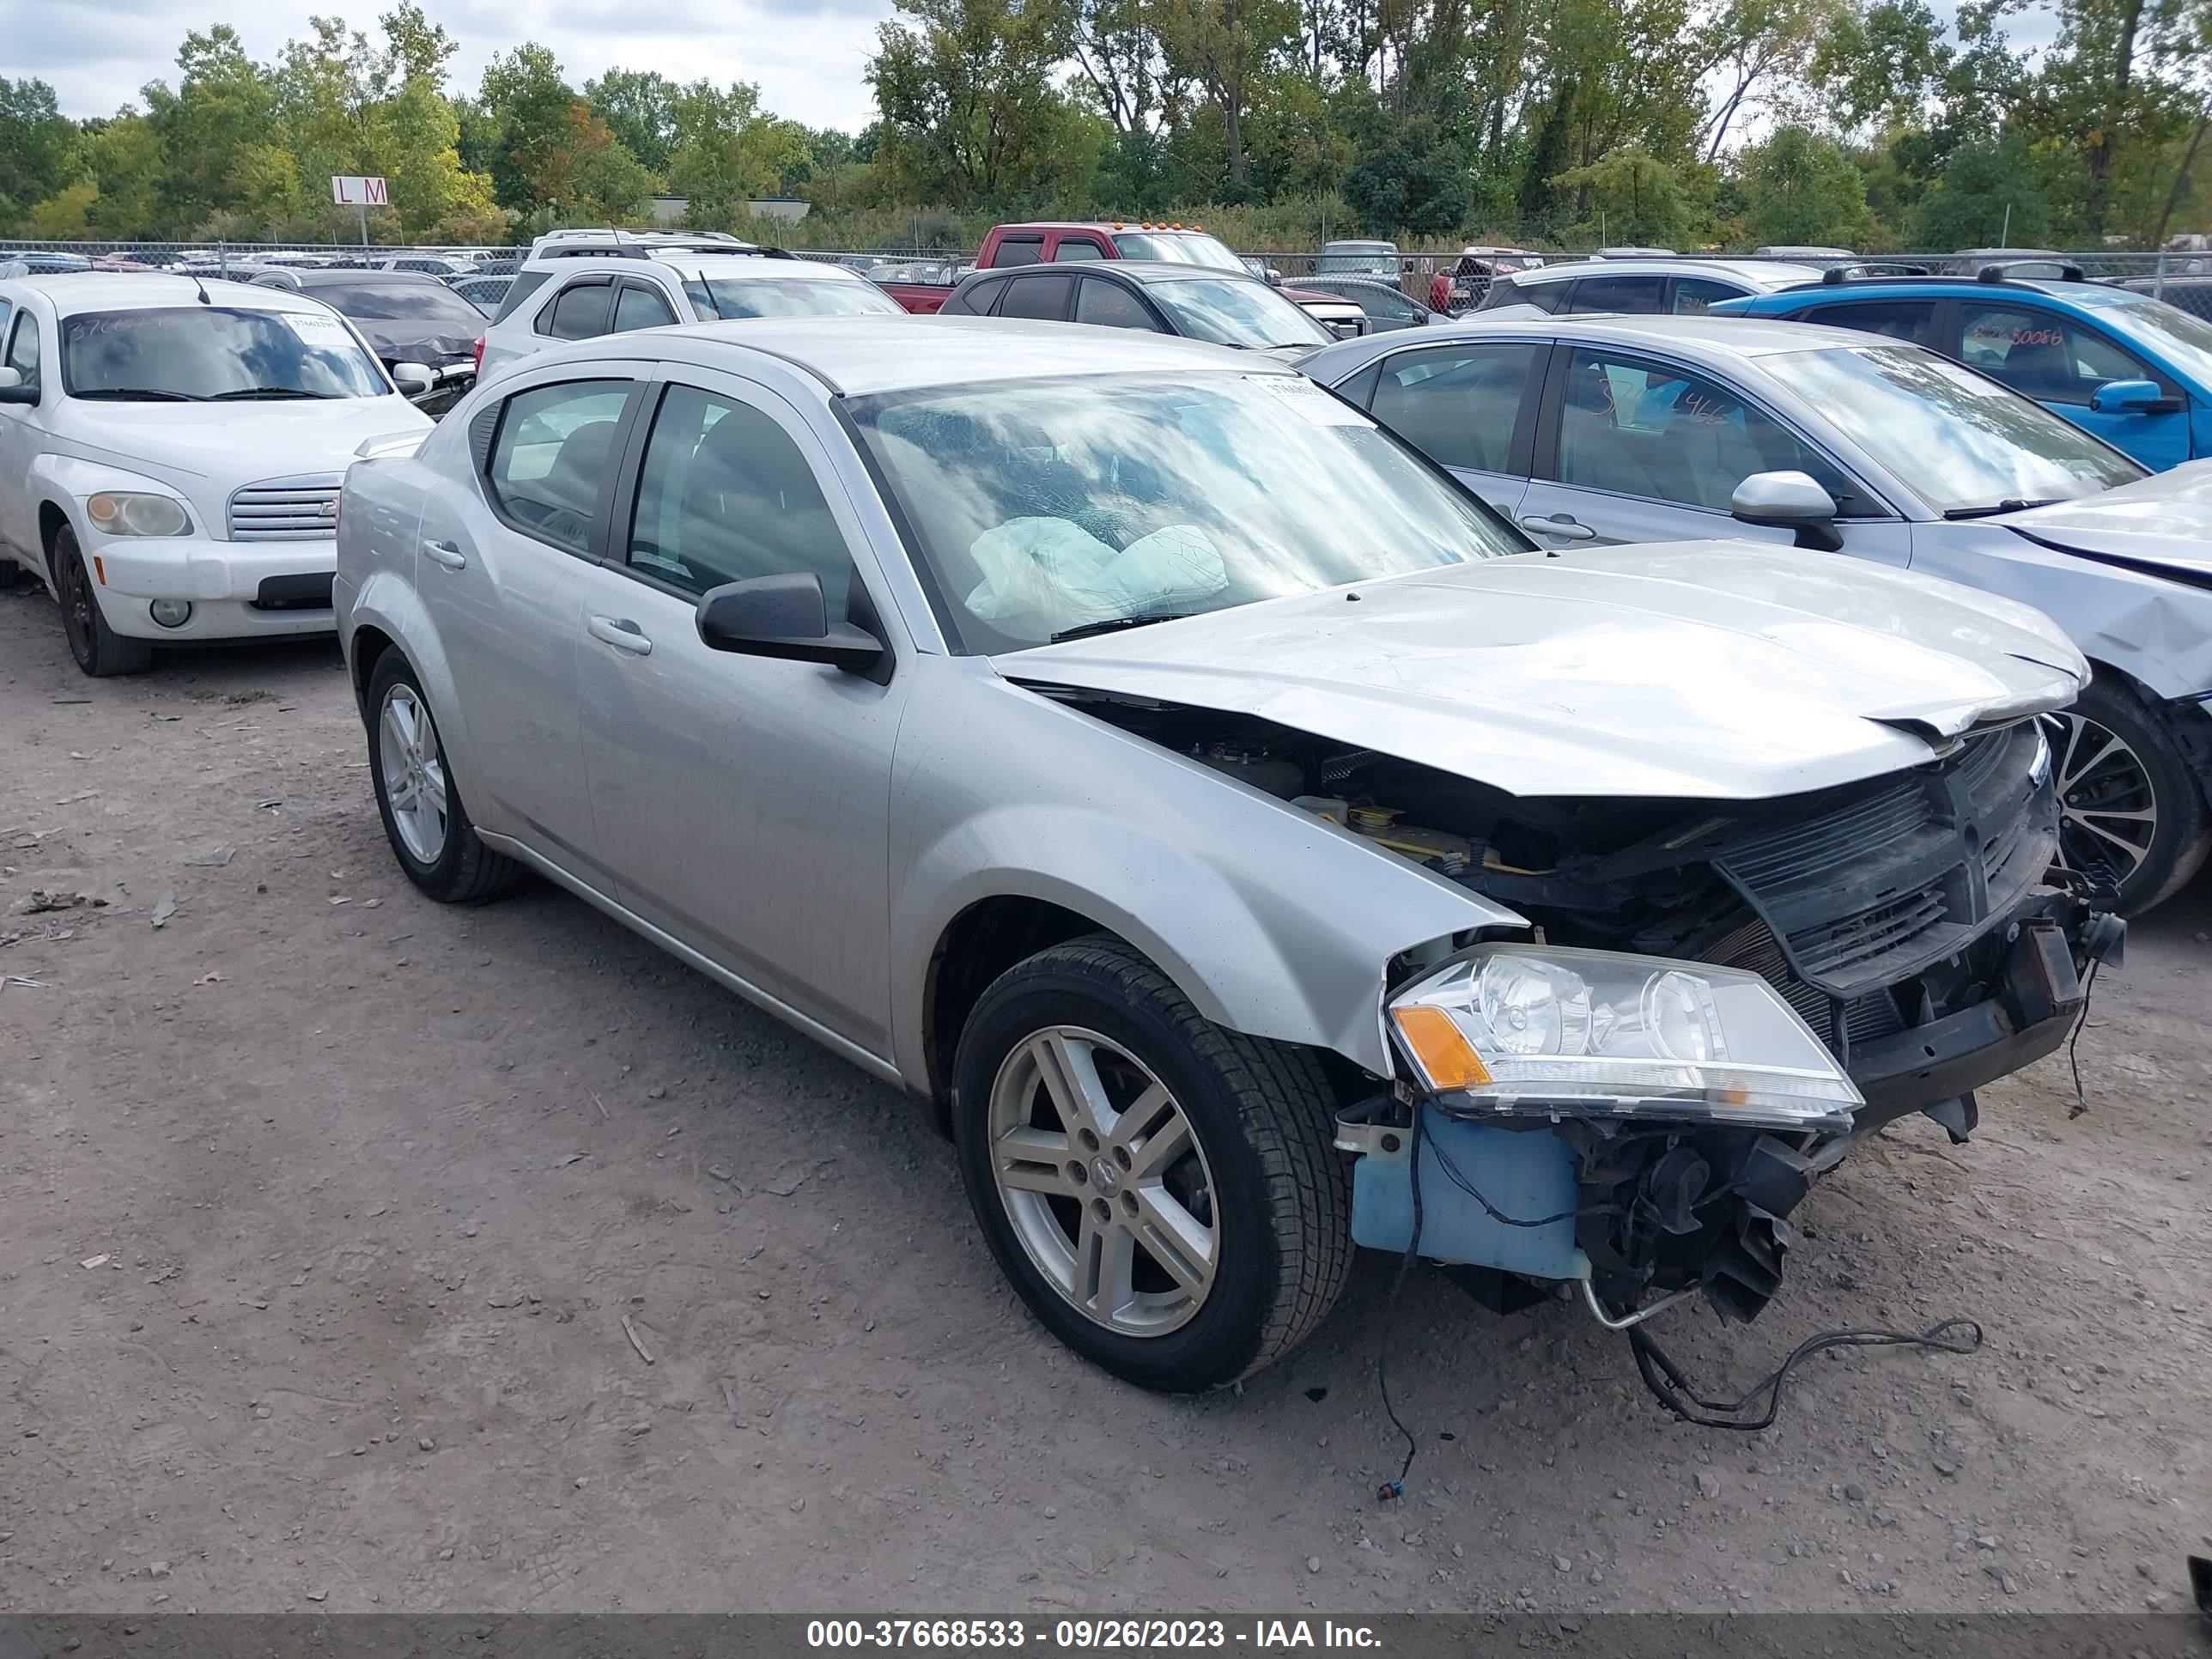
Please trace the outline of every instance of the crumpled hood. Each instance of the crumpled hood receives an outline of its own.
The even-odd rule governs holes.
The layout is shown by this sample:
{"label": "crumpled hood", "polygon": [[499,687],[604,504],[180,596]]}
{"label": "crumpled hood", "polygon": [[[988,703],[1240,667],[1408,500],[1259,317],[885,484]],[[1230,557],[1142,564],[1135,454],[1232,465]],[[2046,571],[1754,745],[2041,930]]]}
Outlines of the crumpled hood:
{"label": "crumpled hood", "polygon": [[2187,464],[2091,496],[2000,516],[1993,520],[2046,546],[2200,575],[2212,575],[2212,459]]}
{"label": "crumpled hood", "polygon": [[434,367],[471,358],[479,330],[465,333],[437,331],[434,325],[410,324],[404,319],[371,320],[351,319],[376,356],[386,362],[414,362]]}
{"label": "crumpled hood", "polygon": [[2052,622],[2034,610],[1953,584],[1838,556],[1733,541],[1614,546],[1556,556],[1522,555],[1288,598],[999,656],[994,666],[1024,684],[1071,686],[1255,715],[1334,741],[1376,750],[1527,796],[1596,795],[1758,799],[1851,781],[1926,762],[1951,735],[2070,702],[2088,675],[2085,661]]}
{"label": "crumpled hood", "polygon": [[[263,479],[315,473],[342,473],[352,464],[357,447],[368,439],[429,428],[428,419],[394,392],[376,397],[312,400],[239,401],[218,405],[186,403],[90,403],[69,404],[72,416],[58,434],[66,453],[136,472],[168,478],[180,489],[198,479],[218,484],[223,495],[242,484]],[[219,427],[210,422],[210,407],[221,409]]]}

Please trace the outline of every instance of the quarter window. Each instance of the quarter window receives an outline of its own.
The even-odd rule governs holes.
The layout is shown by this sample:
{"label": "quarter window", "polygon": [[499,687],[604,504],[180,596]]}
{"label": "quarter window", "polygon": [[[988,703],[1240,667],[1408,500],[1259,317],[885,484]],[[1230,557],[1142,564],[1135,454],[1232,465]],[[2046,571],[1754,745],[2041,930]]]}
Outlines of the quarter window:
{"label": "quarter window", "polygon": [[1369,406],[1373,416],[1442,465],[1494,472],[1505,471],[1518,411],[1540,350],[1535,343],[1431,348],[1399,354],[1385,361]]}
{"label": "quarter window", "polygon": [[634,282],[625,282],[619,289],[615,306],[612,331],[618,332],[672,325],[677,320],[671,307],[657,290]]}
{"label": "quarter window", "polygon": [[1008,287],[1011,278],[998,277],[981,282],[947,302],[945,310],[981,315],[990,315],[1000,295]]}
{"label": "quarter window", "polygon": [[1559,483],[1727,513],[1737,484],[1755,473],[1792,469],[1810,474],[1848,512],[1850,491],[1836,467],[1718,381],[1649,361],[1577,349],[1571,356],[1559,420],[1557,473]]}
{"label": "quarter window", "polygon": [[820,577],[830,616],[843,614],[853,559],[810,465],[793,439],[773,417],[756,407],[688,386],[670,386],[647,441],[629,544],[628,562],[635,571],[697,595],[732,580],[811,571]]}
{"label": "quarter window", "polygon": [[580,553],[587,551],[600,491],[614,458],[613,445],[632,383],[605,380],[566,382],[532,388],[506,400],[486,471],[487,489],[504,515],[519,527],[559,547]]}

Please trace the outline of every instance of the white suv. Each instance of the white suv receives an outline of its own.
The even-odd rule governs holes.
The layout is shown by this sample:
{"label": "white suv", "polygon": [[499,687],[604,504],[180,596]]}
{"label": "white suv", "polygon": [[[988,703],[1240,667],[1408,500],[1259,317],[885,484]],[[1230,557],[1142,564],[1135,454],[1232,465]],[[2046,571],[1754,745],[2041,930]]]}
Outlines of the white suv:
{"label": "white suv", "polygon": [[[431,428],[346,320],[320,301],[261,287],[157,273],[82,274],[0,281],[0,581],[27,570],[60,602],[67,641],[81,670],[98,678],[148,668],[155,643],[261,638],[331,631],[334,542],[341,478],[356,457],[410,451]],[[428,371],[404,363],[393,372],[410,385]]]}
{"label": "white suv", "polygon": [[538,238],[483,337],[479,356],[480,374],[559,343],[656,326],[765,317],[904,314],[901,307],[873,283],[843,266],[752,245],[719,233],[635,233],[604,229],[557,231]]}

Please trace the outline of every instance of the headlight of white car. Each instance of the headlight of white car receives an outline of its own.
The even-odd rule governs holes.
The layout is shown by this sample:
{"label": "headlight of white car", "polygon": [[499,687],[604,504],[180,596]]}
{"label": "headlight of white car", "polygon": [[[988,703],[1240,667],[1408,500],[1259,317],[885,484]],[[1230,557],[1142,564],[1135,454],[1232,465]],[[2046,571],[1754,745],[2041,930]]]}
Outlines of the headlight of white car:
{"label": "headlight of white car", "polygon": [[1755,974],[1700,963],[1535,945],[1478,945],[1400,993],[1389,1004],[1390,1022],[1401,1049],[1429,1089],[1463,1099],[1474,1110],[1548,1116],[1559,1110],[1796,1128],[1844,1119],[1863,1099],[1831,1053],[1772,985]]}
{"label": "headlight of white car", "polygon": [[179,537],[191,533],[191,520],[184,506],[172,497],[151,493],[110,491],[94,494],[87,499],[86,514],[96,530],[111,537]]}

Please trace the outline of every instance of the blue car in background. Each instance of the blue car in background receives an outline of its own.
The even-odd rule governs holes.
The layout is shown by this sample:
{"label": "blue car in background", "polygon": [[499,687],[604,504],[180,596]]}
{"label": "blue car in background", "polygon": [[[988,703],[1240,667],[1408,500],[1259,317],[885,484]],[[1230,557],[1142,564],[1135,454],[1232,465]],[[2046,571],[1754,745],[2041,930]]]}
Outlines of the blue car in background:
{"label": "blue car in background", "polygon": [[1804,321],[1859,330],[1921,344],[1976,368],[2106,441],[2154,471],[2212,455],[2212,322],[2141,292],[2081,280],[2025,280],[2000,275],[1850,278],[1832,271],[1822,281],[1715,304],[1714,313]]}

